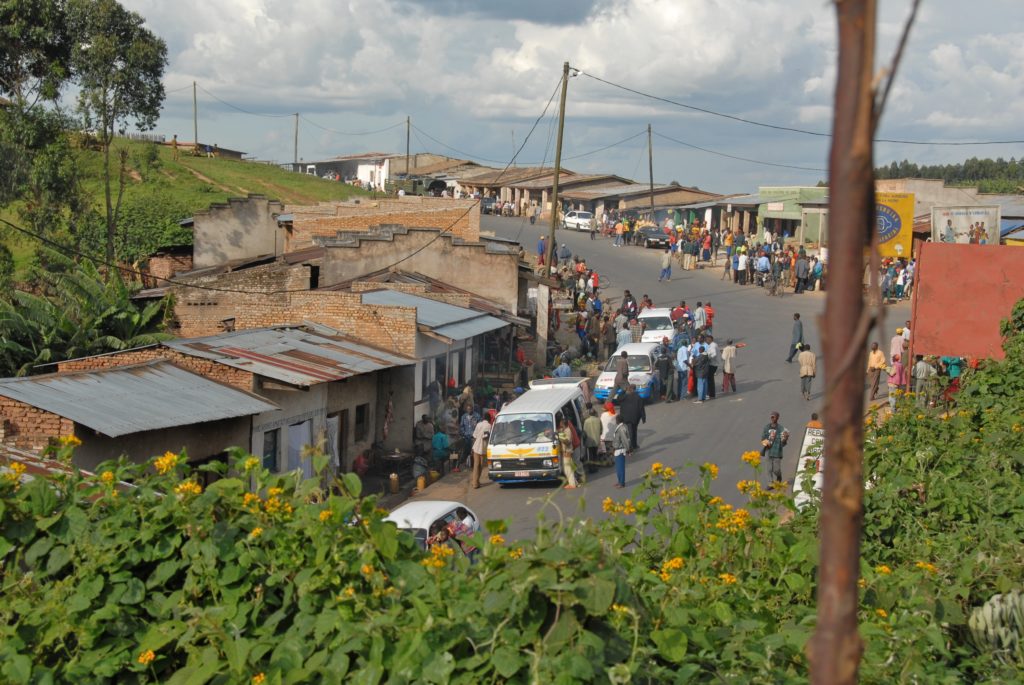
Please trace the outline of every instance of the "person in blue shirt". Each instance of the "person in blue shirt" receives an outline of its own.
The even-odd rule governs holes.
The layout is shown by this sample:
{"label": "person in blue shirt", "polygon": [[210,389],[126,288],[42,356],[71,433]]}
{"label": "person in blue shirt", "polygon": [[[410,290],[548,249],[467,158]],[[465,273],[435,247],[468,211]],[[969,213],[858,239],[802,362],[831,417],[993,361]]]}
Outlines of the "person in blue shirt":
{"label": "person in blue shirt", "polygon": [[542,266],[545,265],[546,247],[545,237],[542,235],[539,239],[537,245],[538,265]]}
{"label": "person in blue shirt", "polygon": [[591,303],[595,316],[600,317],[603,311],[603,304],[599,296],[595,292],[594,297]]}
{"label": "person in blue shirt", "polygon": [[441,464],[448,459],[450,451],[450,441],[448,435],[439,428],[435,433],[432,440],[432,458],[436,464]]}
{"label": "person in blue shirt", "polygon": [[689,365],[690,349],[687,338],[687,342],[683,342],[678,348],[676,352],[676,362],[677,382],[676,386],[677,390],[677,395],[680,400],[684,399],[688,393],[688,386],[687,382],[689,370]]}
{"label": "person in blue shirt", "polygon": [[572,370],[570,365],[563,358],[560,364],[555,368],[553,372],[553,376],[557,378],[561,378],[568,377],[572,376]]}
{"label": "person in blue shirt", "polygon": [[757,260],[756,265],[756,269],[759,273],[766,274],[770,269],[770,261],[766,254],[762,254]]}

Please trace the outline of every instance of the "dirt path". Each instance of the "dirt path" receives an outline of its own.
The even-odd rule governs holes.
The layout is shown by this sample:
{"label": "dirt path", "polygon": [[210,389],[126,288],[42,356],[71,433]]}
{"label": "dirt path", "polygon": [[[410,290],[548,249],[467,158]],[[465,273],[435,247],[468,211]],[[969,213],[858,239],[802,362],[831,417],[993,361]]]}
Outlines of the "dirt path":
{"label": "dirt path", "polygon": [[185,165],[181,165],[192,173],[194,177],[203,182],[213,186],[230,195],[234,194],[240,189],[234,189],[228,186],[223,185],[217,182],[194,169]]}

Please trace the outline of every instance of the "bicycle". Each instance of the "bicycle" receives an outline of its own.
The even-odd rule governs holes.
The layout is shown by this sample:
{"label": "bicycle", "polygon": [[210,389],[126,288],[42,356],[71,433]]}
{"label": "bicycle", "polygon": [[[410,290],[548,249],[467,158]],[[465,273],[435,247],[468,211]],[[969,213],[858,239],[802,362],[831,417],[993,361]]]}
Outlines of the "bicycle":
{"label": "bicycle", "polygon": [[767,296],[782,296],[783,289],[778,279],[773,274],[767,274],[764,279],[764,286]]}

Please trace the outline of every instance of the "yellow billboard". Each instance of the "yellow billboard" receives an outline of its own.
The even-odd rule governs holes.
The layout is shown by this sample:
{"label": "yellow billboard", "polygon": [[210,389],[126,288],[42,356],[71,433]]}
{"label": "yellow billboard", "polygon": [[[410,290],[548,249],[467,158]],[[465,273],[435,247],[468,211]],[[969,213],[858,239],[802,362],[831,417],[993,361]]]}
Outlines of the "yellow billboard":
{"label": "yellow billboard", "polygon": [[880,257],[900,257],[911,258],[915,202],[914,193],[895,193],[881,192],[876,194],[876,229],[878,233],[878,245]]}

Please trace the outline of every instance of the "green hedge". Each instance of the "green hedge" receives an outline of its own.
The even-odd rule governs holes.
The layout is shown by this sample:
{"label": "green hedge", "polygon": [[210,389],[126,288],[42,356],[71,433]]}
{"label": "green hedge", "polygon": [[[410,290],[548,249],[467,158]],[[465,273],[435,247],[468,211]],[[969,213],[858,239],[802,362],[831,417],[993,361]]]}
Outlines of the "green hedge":
{"label": "green hedge", "polygon": [[[816,510],[795,512],[788,496],[758,487],[762,472],[756,452],[743,455],[752,477],[736,485],[750,504],[735,510],[708,492],[719,471],[713,463],[690,467],[684,475],[657,463],[627,500],[604,500],[607,518],[597,522],[565,519],[553,504],[546,506],[532,542],[506,542],[500,521],[476,537],[481,553],[475,564],[446,547],[425,552],[383,519],[374,497],[361,497],[358,478],[348,473],[329,494],[314,481],[265,472],[255,458],[236,452],[230,472],[203,489],[180,455],[169,454],[141,466],[110,462],[92,479],[75,474],[21,483],[12,475],[0,478],[0,682],[331,683],[805,682],[809,674],[804,648],[814,628],[817,539]],[[997,592],[1022,587],[1024,508],[1022,409],[1022,359],[1015,356],[966,375],[959,407],[948,415],[904,399],[896,415],[881,425],[868,421],[860,631],[867,642],[860,675],[865,683],[1020,682],[1024,673],[1014,656],[974,647],[966,631],[966,614]],[[68,460],[75,446],[65,443],[57,456]]]}

